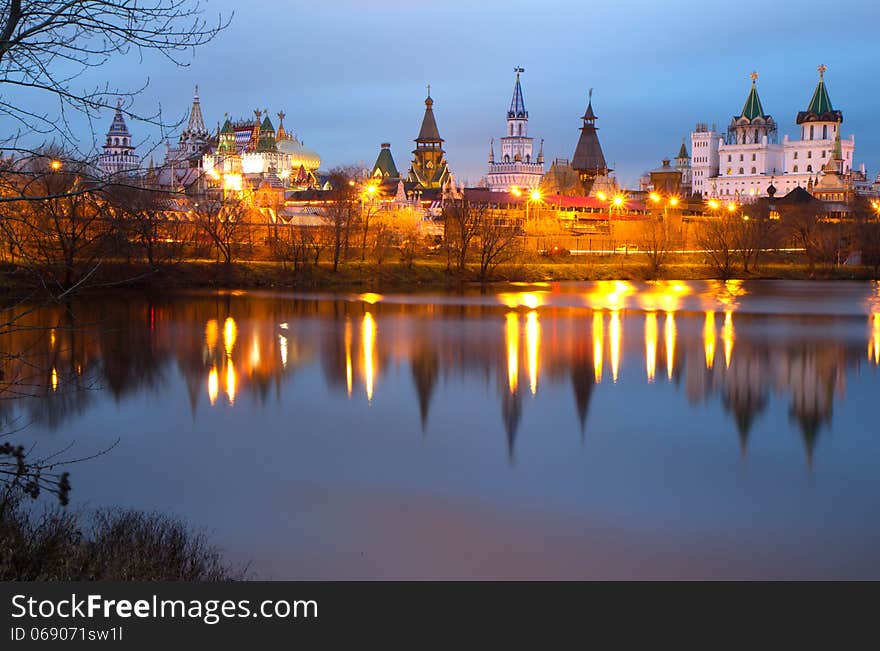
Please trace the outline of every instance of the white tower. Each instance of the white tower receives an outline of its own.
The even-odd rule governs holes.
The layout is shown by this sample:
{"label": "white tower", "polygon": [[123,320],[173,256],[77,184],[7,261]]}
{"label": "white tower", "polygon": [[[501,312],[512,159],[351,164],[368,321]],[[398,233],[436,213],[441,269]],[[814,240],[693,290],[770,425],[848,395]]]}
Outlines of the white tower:
{"label": "white tower", "polygon": [[108,176],[121,174],[132,175],[136,174],[139,166],[139,158],[135,153],[131,141],[131,136],[128,130],[122,111],[122,99],[120,98],[117,105],[116,112],[103,147],[103,152],[99,157],[98,165],[103,174]]}
{"label": "white tower", "polygon": [[515,68],[516,80],[512,99],[507,115],[507,133],[501,140],[501,153],[499,161],[495,159],[494,146],[490,144],[488,182],[489,188],[494,191],[507,191],[512,187],[527,189],[537,189],[543,176],[543,151],[539,152],[537,159],[533,155],[533,138],[528,137],[528,113],[525,108],[520,76],[524,72],[524,68]]}
{"label": "white tower", "polygon": [[719,173],[719,146],[722,139],[721,135],[713,125],[711,129],[704,123],[698,123],[691,135],[691,167],[692,193],[706,197],[713,194],[712,181]]}

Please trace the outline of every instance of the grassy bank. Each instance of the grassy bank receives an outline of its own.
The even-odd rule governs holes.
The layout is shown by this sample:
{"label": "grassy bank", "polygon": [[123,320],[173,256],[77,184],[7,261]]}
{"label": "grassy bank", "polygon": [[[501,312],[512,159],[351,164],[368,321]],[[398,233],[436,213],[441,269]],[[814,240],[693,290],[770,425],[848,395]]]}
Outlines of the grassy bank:
{"label": "grassy bank", "polygon": [[[153,270],[145,265],[126,263],[104,263],[90,276],[88,286],[93,289],[121,288],[155,290],[213,288],[254,289],[258,288],[295,289],[305,291],[414,291],[428,289],[448,290],[478,282],[477,268],[471,266],[464,272],[447,270],[445,260],[425,257],[408,266],[395,262],[379,265],[368,262],[344,262],[335,272],[329,264],[309,265],[298,268],[276,262],[235,262],[228,265],[205,261],[189,261]],[[681,256],[663,266],[659,273],[653,273],[644,256],[635,255],[567,258],[554,261],[539,259],[499,266],[489,278],[490,282],[528,282],[667,279],[694,280],[719,278],[714,268],[698,256]],[[770,259],[746,273],[736,271],[732,278],[753,279],[831,280],[868,280],[877,278],[872,267],[814,265],[782,259]],[[2,274],[2,286],[7,294],[18,294],[38,287],[33,274],[7,270]]]}

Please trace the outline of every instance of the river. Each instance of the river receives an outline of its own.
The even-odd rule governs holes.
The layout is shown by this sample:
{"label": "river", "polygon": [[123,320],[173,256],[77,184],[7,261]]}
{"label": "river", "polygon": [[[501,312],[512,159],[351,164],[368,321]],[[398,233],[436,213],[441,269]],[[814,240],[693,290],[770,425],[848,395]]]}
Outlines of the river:
{"label": "river", "polygon": [[255,577],[269,579],[880,578],[880,366],[880,283],[765,281],[631,283],[614,282],[509,285],[489,292],[307,295],[264,292],[181,293],[153,298],[134,293],[85,298],[32,312],[0,340],[4,354],[0,414],[8,426],[26,426],[16,437],[46,454],[66,447],[80,456],[117,444],[106,455],[72,466],[72,508],[115,506],[174,514],[208,535],[230,561],[248,564]]}

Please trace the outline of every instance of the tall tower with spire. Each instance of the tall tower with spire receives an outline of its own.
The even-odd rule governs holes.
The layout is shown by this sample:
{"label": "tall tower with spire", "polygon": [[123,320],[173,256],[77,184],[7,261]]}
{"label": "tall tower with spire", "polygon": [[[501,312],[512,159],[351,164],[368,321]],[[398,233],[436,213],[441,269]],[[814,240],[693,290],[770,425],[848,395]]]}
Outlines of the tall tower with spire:
{"label": "tall tower with spire", "polygon": [[525,72],[524,68],[515,68],[516,77],[513,94],[507,116],[507,133],[501,140],[501,154],[499,159],[495,158],[494,141],[490,142],[489,161],[489,169],[487,177],[489,188],[493,191],[508,191],[513,187],[528,189],[537,189],[543,177],[543,149],[535,159],[533,155],[533,138],[528,136],[528,124],[529,114],[525,107],[521,83],[521,74]]}
{"label": "tall tower with spire", "polygon": [[133,175],[137,173],[140,161],[131,142],[131,135],[127,127],[122,109],[122,99],[119,97],[113,121],[108,131],[102,153],[99,157],[98,166],[102,173],[107,176],[120,175]]}
{"label": "tall tower with spire", "polygon": [[581,133],[570,166],[578,173],[584,192],[589,194],[595,181],[598,177],[607,176],[611,170],[608,167],[599,141],[595,124],[597,119],[592,106],[592,89],[590,89],[588,97],[588,105],[585,113],[582,117],[583,125],[580,129]]}
{"label": "tall tower with spire", "polygon": [[448,166],[443,148],[443,140],[440,136],[433,110],[434,102],[430,94],[430,85],[425,102],[425,110],[420,130],[418,136],[415,140],[416,147],[413,151],[413,160],[406,179],[417,190],[438,190],[443,188],[449,178]]}
{"label": "tall tower with spire", "polygon": [[205,125],[200,103],[198,85],[195,85],[193,100],[186,129],[181,133],[179,141],[179,151],[189,156],[196,154],[201,154],[207,142],[210,135]]}
{"label": "tall tower with spire", "polygon": [[772,116],[765,114],[757,89],[756,84],[758,77],[758,73],[753,71],[750,75],[752,83],[750,90],[742,110],[739,115],[733,117],[728,130],[728,144],[761,144],[766,137],[768,143],[777,143],[777,126]]}

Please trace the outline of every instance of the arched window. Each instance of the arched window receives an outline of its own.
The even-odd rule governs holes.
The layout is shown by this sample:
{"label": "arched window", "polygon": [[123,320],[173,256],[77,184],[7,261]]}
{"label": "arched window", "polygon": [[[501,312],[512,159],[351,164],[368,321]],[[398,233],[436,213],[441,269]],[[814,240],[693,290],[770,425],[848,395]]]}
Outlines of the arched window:
{"label": "arched window", "polygon": [[797,165],[795,165],[793,169],[794,174],[799,172],[799,169]]}
{"label": "arched window", "polygon": [[807,168],[807,172],[813,172],[813,170],[812,165],[808,165]]}
{"label": "arched window", "polygon": [[751,170],[751,174],[756,174],[756,167],[752,167]]}
{"label": "arched window", "polygon": [[827,139],[828,137],[828,129],[827,125],[824,125],[823,128],[823,139]]}
{"label": "arched window", "polygon": [[812,124],[810,127],[810,140],[814,139],[814,127]]}
{"label": "arched window", "polygon": [[510,156],[505,154],[503,159],[505,163],[509,163],[510,161]]}
{"label": "arched window", "polygon": [[740,167],[739,169],[739,173],[740,175],[744,174],[744,168]]}
{"label": "arched window", "polygon": [[119,145],[119,140],[118,138],[114,138],[114,145],[117,146]]}
{"label": "arched window", "polygon": [[795,150],[793,158],[796,160],[798,159],[798,152],[796,151]]}
{"label": "arched window", "polygon": [[523,126],[524,125],[520,124],[518,126],[518,135],[521,136],[523,135]]}
{"label": "arched window", "polygon": [[753,153],[752,156],[751,160],[754,161],[756,161],[756,154]]}
{"label": "arched window", "polygon": [[812,151],[808,151],[808,159],[811,159],[812,157]]}

